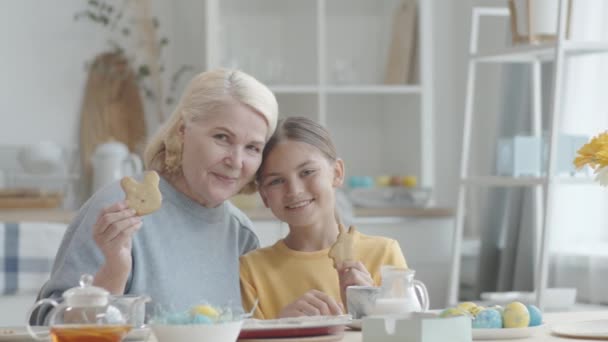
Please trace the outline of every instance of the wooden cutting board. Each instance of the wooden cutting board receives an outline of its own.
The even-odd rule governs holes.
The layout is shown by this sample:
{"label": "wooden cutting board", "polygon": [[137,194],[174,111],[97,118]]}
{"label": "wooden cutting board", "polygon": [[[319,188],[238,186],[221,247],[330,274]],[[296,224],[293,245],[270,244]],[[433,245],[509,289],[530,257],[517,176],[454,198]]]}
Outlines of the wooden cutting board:
{"label": "wooden cutting board", "polygon": [[413,71],[415,70],[416,54],[416,44],[417,6],[416,1],[410,0],[403,0],[395,12],[392,24],[392,35],[389,48],[384,83],[387,84],[409,84],[413,77]]}
{"label": "wooden cutting board", "polygon": [[121,55],[113,52],[100,54],[94,61],[90,67],[81,112],[80,135],[80,154],[84,183],[89,190],[92,178],[91,157],[98,144],[107,142],[111,140],[119,141],[127,145],[131,152],[140,153],[145,142],[146,128],[143,106],[136,77],[127,60]]}
{"label": "wooden cutting board", "polygon": [[16,209],[20,208],[24,209],[39,208],[56,208],[61,206],[63,197],[62,193],[54,192],[45,192],[35,189],[2,189],[0,192],[0,209]]}

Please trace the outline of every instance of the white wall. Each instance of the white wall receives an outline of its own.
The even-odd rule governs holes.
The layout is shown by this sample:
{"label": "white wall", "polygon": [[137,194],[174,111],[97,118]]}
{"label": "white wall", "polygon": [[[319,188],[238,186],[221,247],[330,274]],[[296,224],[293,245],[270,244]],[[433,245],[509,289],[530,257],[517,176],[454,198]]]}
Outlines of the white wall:
{"label": "white wall", "polygon": [[83,0],[65,0],[58,2],[24,0],[22,1],[4,1],[0,13],[0,32],[1,52],[0,74],[3,78],[0,82],[0,95],[2,106],[0,110],[0,144],[19,144],[35,142],[41,140],[53,140],[63,145],[75,144],[78,134],[78,116],[80,99],[86,76],[84,63],[103,45],[100,35],[92,25],[74,21],[73,16],[77,9],[82,8]]}
{"label": "white wall", "polygon": [[[88,22],[75,22],[72,17],[76,11],[83,8],[83,0],[63,0],[59,2],[22,0],[4,2],[0,15],[0,39],[2,43],[0,92],[3,106],[0,112],[0,144],[25,144],[43,140],[53,140],[63,145],[76,145],[78,140],[79,120],[79,108],[86,78],[84,63],[92,58],[105,47],[104,34],[94,25]],[[460,153],[466,61],[471,0],[462,2],[437,0],[434,9],[434,31],[436,102],[436,129],[437,203],[450,206],[455,204]],[[204,36],[204,10],[202,1],[184,0],[174,3],[154,0],[154,10],[161,15],[161,31],[172,33],[169,46],[168,65],[174,68],[183,64],[193,65],[200,70],[204,64],[203,40]]]}
{"label": "white wall", "polygon": [[[30,0],[4,1],[0,13],[0,40],[2,44],[0,58],[0,74],[3,78],[0,82],[0,97],[2,105],[0,112],[0,145],[9,144],[28,144],[43,140],[52,140],[64,146],[76,146],[79,138],[79,126],[80,108],[87,75],[84,64],[108,48],[106,31],[94,23],[84,20],[74,21],[74,14],[86,8],[86,2],[81,0],[44,1]],[[154,0],[154,10],[161,23],[160,31],[165,35],[171,35],[173,14],[171,3]],[[166,54],[165,61],[172,66],[171,55],[170,50]]]}

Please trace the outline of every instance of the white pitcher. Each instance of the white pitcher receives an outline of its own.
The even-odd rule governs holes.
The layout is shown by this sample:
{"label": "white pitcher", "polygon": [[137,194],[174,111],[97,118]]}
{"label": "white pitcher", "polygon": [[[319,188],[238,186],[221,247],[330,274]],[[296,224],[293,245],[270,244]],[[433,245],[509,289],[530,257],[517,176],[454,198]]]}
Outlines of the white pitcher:
{"label": "white pitcher", "polygon": [[429,299],[428,292],[424,284],[418,280],[414,280],[415,271],[413,270],[395,266],[382,266],[381,270],[382,282],[379,295],[376,299],[374,307],[373,313],[379,315],[404,314],[415,312],[422,312],[429,310]]}
{"label": "white pitcher", "polygon": [[142,172],[143,166],[141,158],[137,155],[130,152],[125,144],[116,141],[112,141],[98,145],[91,159],[93,167],[93,191],[95,192],[105,185],[120,179],[125,176],[130,176]]}

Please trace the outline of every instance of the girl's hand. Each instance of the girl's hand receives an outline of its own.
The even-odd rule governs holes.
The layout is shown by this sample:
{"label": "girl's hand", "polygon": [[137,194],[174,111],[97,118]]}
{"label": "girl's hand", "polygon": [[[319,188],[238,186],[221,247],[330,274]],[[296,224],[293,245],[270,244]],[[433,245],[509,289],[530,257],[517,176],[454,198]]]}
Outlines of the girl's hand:
{"label": "girl's hand", "polygon": [[103,209],[100,213],[93,229],[93,237],[95,242],[102,252],[105,258],[105,262],[104,267],[112,270],[118,274],[127,274],[131,271],[132,263],[131,251],[133,234],[142,227],[142,222],[141,218],[135,215],[135,210],[128,208],[125,202],[121,201]]}
{"label": "girl's hand", "polygon": [[279,318],[289,317],[310,316],[314,316],[321,315],[325,316],[334,315],[339,315],[343,314],[343,310],[341,304],[337,303],[332,297],[318,290],[310,290],[290,304],[284,307],[279,316]]}
{"label": "girl's hand", "polygon": [[346,287],[356,285],[359,286],[374,286],[373,280],[370,274],[366,268],[361,262],[357,261],[344,261],[336,267],[338,273],[340,290],[342,302],[346,305]]}

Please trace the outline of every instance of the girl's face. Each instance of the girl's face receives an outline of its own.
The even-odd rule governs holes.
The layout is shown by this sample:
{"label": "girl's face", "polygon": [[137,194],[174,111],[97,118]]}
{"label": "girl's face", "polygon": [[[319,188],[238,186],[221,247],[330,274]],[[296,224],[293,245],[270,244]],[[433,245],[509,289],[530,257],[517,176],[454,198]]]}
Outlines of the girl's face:
{"label": "girl's face", "polygon": [[273,150],[267,156],[260,176],[260,194],[266,206],[270,208],[276,217],[292,226],[306,226],[324,222],[335,217],[335,188],[342,185],[344,170],[343,163],[340,159],[334,162],[329,160],[315,147],[303,142],[288,140],[284,140],[275,145]]}
{"label": "girl's face", "polygon": [[183,142],[182,166],[185,184],[180,190],[184,191],[188,196],[207,207],[215,207],[239,192],[244,186],[252,180],[261,163],[262,152],[268,130],[268,126],[263,116],[247,106],[236,102],[227,105],[216,113],[209,113],[183,126],[181,131]]}

